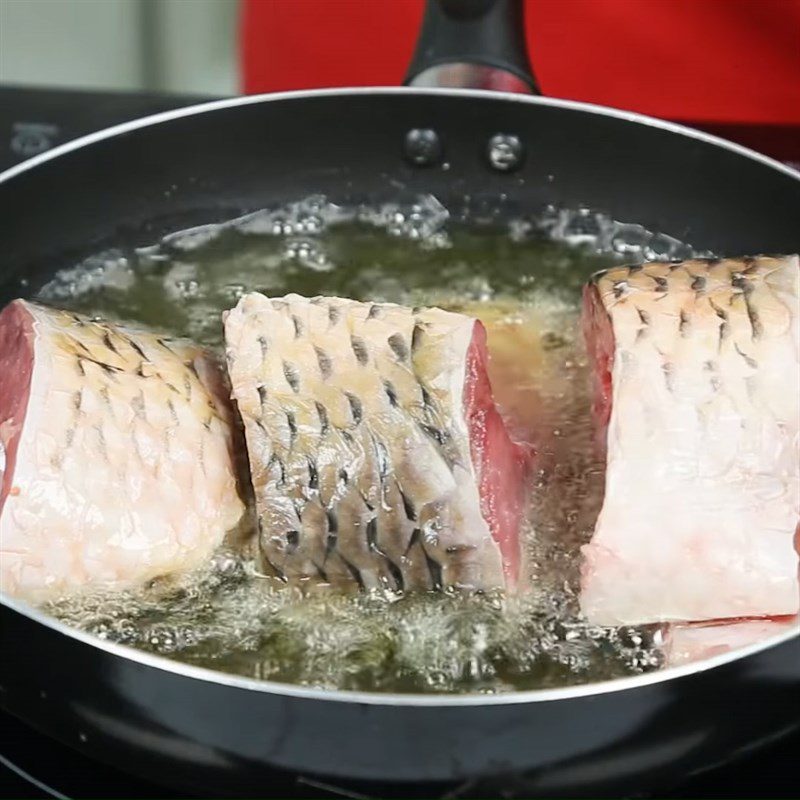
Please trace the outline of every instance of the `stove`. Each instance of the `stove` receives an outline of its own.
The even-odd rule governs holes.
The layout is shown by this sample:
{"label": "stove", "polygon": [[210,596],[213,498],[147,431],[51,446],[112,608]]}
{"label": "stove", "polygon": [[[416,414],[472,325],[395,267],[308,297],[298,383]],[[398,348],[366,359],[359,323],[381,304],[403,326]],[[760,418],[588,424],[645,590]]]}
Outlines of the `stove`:
{"label": "stove", "polygon": [[[142,800],[175,798],[188,800],[190,795],[179,793],[96,762],[30,728],[12,716],[0,712],[0,798],[20,800],[47,798],[93,800]],[[759,797],[779,800],[797,798],[797,765],[800,752],[800,733],[788,737],[730,766],[715,769],[677,785],[659,787],[654,796],[662,799],[721,798],[729,800]],[[264,783],[270,792],[261,796],[283,799],[306,798],[363,800],[397,798],[411,800],[418,798],[456,800],[460,797],[530,798],[533,794],[525,791],[525,779],[515,779],[513,790],[502,781],[482,783],[478,795],[470,785],[449,787],[418,785],[363,786],[275,770]]]}
{"label": "stove", "polygon": [[[34,155],[88,133],[141,116],[213,99],[209,97],[70,91],[0,86],[0,171]],[[188,797],[92,760],[0,711],[0,798],[106,798],[183,798]],[[675,786],[663,786],[655,793],[662,798],[796,798],[800,731],[746,757],[734,765],[717,768]],[[264,783],[275,798],[347,798],[365,800],[371,797],[456,798],[469,793],[469,787],[411,786],[363,787],[277,771]],[[709,125],[694,125],[762,152],[800,167],[800,128]],[[506,797],[526,796],[523,779],[516,781],[513,792],[507,785],[481,785],[482,796]]]}

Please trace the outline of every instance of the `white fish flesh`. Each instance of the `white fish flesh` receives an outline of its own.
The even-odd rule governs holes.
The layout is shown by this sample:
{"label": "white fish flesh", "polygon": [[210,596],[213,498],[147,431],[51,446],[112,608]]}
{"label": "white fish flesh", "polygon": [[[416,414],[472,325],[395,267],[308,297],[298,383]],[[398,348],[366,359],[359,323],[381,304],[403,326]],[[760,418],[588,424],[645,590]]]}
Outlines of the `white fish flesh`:
{"label": "white fish flesh", "polygon": [[453,586],[481,590],[504,587],[518,578],[520,557],[518,533],[523,497],[524,455],[509,437],[493,401],[486,371],[485,330],[474,318],[435,309],[417,309],[332,298],[308,299],[295,295],[272,299],[252,292],[224,317],[226,354],[234,399],[243,418],[259,523],[259,548],[265,570],[292,583],[324,583],[347,588],[436,589]]}
{"label": "white fish flesh", "polygon": [[239,522],[245,510],[237,489],[233,455],[231,410],[221,370],[200,347],[16,300],[0,312],[0,442],[4,459],[0,462],[0,588],[4,593],[37,602],[85,589],[133,587],[154,578],[200,566]]}
{"label": "white fish flesh", "polygon": [[797,256],[657,263],[611,269],[595,277],[584,293],[584,329],[595,378],[595,406],[600,444],[605,449],[607,469],[604,503],[591,541],[585,548],[581,607],[591,622],[607,625],[793,615],[800,604],[796,534],[800,517],[800,270]]}

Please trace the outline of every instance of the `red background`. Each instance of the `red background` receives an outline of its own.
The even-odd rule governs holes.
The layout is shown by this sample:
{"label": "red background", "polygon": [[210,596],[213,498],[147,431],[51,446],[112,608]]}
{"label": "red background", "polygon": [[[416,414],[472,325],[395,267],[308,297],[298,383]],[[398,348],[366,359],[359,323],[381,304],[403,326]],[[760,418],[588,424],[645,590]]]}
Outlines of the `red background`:
{"label": "red background", "polygon": [[[546,95],[598,103],[672,119],[695,122],[800,125],[800,0],[526,0],[526,26],[530,53],[542,91]],[[241,21],[243,90],[248,93],[318,87],[400,84],[412,53],[422,14],[423,0],[243,0]]]}

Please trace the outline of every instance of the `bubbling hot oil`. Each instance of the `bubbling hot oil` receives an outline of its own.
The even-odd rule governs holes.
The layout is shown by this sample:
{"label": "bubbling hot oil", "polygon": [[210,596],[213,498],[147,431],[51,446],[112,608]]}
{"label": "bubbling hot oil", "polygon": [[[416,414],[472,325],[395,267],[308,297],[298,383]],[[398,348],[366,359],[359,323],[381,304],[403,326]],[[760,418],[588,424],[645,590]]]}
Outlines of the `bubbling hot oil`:
{"label": "bubbling hot oil", "polygon": [[470,227],[449,221],[447,209],[430,196],[406,206],[342,209],[318,197],[235,221],[172,234],[153,247],[131,252],[109,251],[61,273],[41,291],[39,298],[80,312],[150,325],[218,348],[221,343],[220,311],[232,306],[244,292],[323,294],[415,305],[436,305],[480,317],[489,331],[490,373],[498,403],[516,437],[535,442],[538,454],[523,533],[527,589],[516,597],[468,596],[455,593],[338,595],[326,590],[306,592],[273,588],[244,556],[223,549],[202,571],[158,582],[138,592],[100,593],[49,603],[47,610],[65,622],[101,637],[192,664],[250,677],[328,688],[407,692],[500,692],[594,681],[656,669],[662,663],[656,633],[650,629],[592,627],[580,618],[577,599],[581,545],[588,541],[601,501],[604,474],[592,451],[586,360],[577,327],[581,286],[591,272],[623,259],[691,255],[687,245],[586,211],[548,211],[505,227]]}

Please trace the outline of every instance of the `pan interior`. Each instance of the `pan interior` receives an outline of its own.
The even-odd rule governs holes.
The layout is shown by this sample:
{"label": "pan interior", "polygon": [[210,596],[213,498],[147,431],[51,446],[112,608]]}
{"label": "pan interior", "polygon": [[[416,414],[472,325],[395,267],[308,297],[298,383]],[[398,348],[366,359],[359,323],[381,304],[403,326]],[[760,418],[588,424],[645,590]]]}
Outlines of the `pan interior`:
{"label": "pan interior", "polygon": [[272,587],[245,557],[227,549],[199,574],[157,583],[138,593],[100,594],[50,603],[45,610],[64,622],[101,637],[188,663],[248,677],[327,688],[396,692],[506,692],[592,682],[659,669],[664,664],[658,627],[613,629],[590,627],[576,609],[581,546],[589,539],[602,495],[603,470],[592,452],[586,360],[577,326],[581,286],[591,272],[611,264],[657,258],[684,258],[700,254],[688,244],[587,209],[545,208],[525,217],[508,217],[501,198],[462,207],[424,194],[401,203],[343,208],[318,195],[225,223],[176,232],[142,249],[108,249],[61,272],[38,292],[43,301],[86,313],[145,324],[221,348],[220,311],[231,307],[243,292],[323,294],[417,305],[435,305],[476,315],[487,325],[496,399],[516,436],[534,441],[540,454],[524,533],[529,589],[518,598],[378,595],[338,596],[323,590],[302,595]]}

